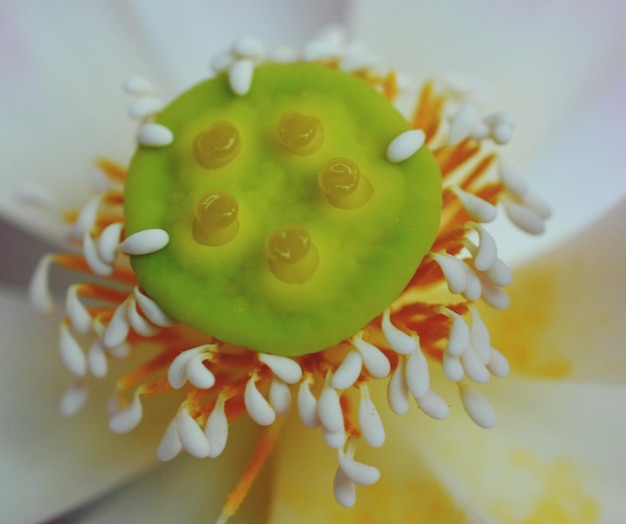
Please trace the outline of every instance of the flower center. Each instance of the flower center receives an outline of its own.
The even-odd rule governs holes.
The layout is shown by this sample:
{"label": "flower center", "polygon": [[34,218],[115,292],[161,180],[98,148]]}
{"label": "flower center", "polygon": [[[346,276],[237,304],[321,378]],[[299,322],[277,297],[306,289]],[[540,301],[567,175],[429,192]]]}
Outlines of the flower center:
{"label": "flower center", "polygon": [[171,143],[141,145],[133,158],[125,190],[126,235],[160,229],[169,235],[169,243],[160,251],[132,255],[131,262],[141,287],[171,316],[223,341],[263,352],[293,356],[320,351],[350,337],[383,311],[404,289],[435,239],[441,212],[441,175],[437,164],[427,147],[390,162],[387,147],[410,126],[385,97],[362,80],[318,64],[266,64],[255,69],[253,84],[244,96],[231,91],[226,74],[200,84],[178,98],[160,113],[156,123],[174,134]]}

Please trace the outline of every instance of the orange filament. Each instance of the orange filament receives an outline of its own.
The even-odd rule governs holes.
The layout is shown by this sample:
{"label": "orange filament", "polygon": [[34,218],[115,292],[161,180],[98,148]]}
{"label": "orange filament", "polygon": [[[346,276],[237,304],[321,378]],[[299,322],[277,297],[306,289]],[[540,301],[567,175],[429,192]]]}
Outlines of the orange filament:
{"label": "orange filament", "polygon": [[280,428],[281,424],[275,423],[263,429],[261,434],[258,439],[256,448],[252,457],[234,490],[228,496],[223,510],[218,522],[225,523],[229,518],[234,516],[245,499],[252,485],[275,448],[281,433]]}

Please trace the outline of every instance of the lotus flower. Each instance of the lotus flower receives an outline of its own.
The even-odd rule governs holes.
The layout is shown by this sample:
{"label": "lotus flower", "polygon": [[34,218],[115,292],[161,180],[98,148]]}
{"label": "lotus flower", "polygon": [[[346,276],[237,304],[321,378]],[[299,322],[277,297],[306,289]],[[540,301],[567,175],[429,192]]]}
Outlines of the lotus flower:
{"label": "lotus flower", "polygon": [[[618,243],[624,220],[624,180],[616,169],[626,81],[620,50],[624,6],[611,0],[591,9],[582,4],[529,8],[526,4],[438,6],[396,2],[393,8],[369,1],[353,2],[345,13],[333,3],[311,6],[275,1],[262,7],[158,6],[138,3],[130,7],[62,2],[46,8],[29,3],[3,7],[2,117],[3,169],[2,213],[17,225],[52,243],[61,240],[63,229],[47,213],[19,203],[16,195],[53,210],[79,208],[88,200],[89,183],[81,183],[94,156],[129,159],[135,127],[125,126],[114,110],[124,104],[109,81],[137,72],[149,75],[167,99],[195,82],[208,57],[238,34],[255,33],[275,43],[304,43],[303,34],[343,15],[353,33],[419,82],[428,74],[453,72],[485,78],[523,121],[510,148],[512,164],[534,173],[533,188],[549,196],[558,211],[538,248],[502,223],[488,229],[500,239],[498,256],[516,262],[514,283],[507,289],[513,305],[504,313],[481,308],[439,310],[428,322],[463,329],[465,315],[472,329],[488,324],[492,342],[509,360],[514,377],[491,380],[477,391],[466,384],[450,392],[450,369],[435,371],[437,359],[421,323],[399,315],[400,305],[368,328],[371,341],[355,333],[341,351],[364,364],[358,377],[385,375],[366,355],[382,356],[394,370],[419,364],[419,340],[432,363],[427,392],[404,377],[418,403],[400,418],[384,407],[388,395],[392,411],[403,412],[404,397],[385,393],[386,382],[371,380],[357,387],[362,407],[378,406],[383,425],[359,421],[358,429],[341,431],[350,438],[333,445],[332,395],[344,389],[329,374],[318,401],[330,407],[321,417],[327,443],[293,416],[255,436],[258,425],[244,419],[234,423],[228,444],[219,458],[201,460],[183,456],[157,467],[155,449],[166,459],[181,449],[206,457],[190,440],[197,417],[204,424],[226,399],[218,397],[205,413],[188,399],[145,401],[142,423],[124,437],[110,434],[103,407],[116,385],[110,378],[93,388],[86,409],[68,421],[58,416],[56,397],[62,397],[67,375],[55,350],[59,319],[41,319],[26,302],[26,290],[3,288],[3,387],[2,451],[3,521],[34,522],[62,516],[69,521],[209,521],[232,514],[272,449],[273,455],[233,522],[390,522],[615,522],[623,515],[625,418],[619,409],[624,398],[623,322],[624,248]],[[64,364],[78,377],[63,397],[62,408],[67,414],[82,404],[85,390],[72,348],[80,322],[76,298],[89,292],[113,294],[120,308],[115,289],[86,286],[69,293],[70,320],[61,323]],[[245,378],[247,412],[261,425],[268,413],[254,378]],[[261,354],[254,368],[287,382],[292,369],[281,356]],[[449,254],[427,254],[430,273],[455,288]],[[124,429],[139,395],[131,396],[128,406],[109,403],[109,426]],[[486,192],[478,204],[464,193],[450,190],[470,215],[490,209]],[[358,487],[356,504],[348,510],[335,502],[329,478],[337,471],[334,496],[344,507],[353,505],[354,486],[379,471],[382,478],[372,486]],[[194,386],[208,377],[193,375],[190,359],[211,360],[201,344],[183,367]],[[107,374],[96,348],[86,365],[92,375]],[[131,254],[138,244],[118,231],[115,247]],[[145,318],[151,299],[138,288],[135,297]],[[507,373],[499,352],[489,368],[496,377]],[[167,357],[168,390],[176,383],[174,358]],[[122,175],[115,163],[99,162],[111,179]],[[526,192],[504,175],[505,188],[520,198]],[[142,396],[150,396],[160,386],[140,380]],[[469,250],[479,249],[489,234],[476,218],[480,243]],[[375,449],[360,445],[355,459],[353,444],[361,434]],[[146,367],[129,360],[126,379]],[[377,448],[378,427],[385,427],[387,444]],[[82,269],[71,257],[60,260],[66,269]],[[455,78],[452,85],[476,91],[475,86]],[[46,301],[39,271],[38,302]],[[238,489],[222,509],[227,494],[239,480]],[[276,13],[271,26],[263,24],[268,11]],[[481,373],[465,361],[464,374]],[[10,245],[9,256],[18,258],[20,249]],[[453,337],[445,328],[446,352]],[[98,274],[97,257],[89,269]],[[357,412],[344,406],[344,417]],[[328,361],[335,377],[338,364]],[[277,396],[270,407],[279,412]],[[278,268],[276,278],[289,278]],[[452,122],[462,107],[445,120]]]}

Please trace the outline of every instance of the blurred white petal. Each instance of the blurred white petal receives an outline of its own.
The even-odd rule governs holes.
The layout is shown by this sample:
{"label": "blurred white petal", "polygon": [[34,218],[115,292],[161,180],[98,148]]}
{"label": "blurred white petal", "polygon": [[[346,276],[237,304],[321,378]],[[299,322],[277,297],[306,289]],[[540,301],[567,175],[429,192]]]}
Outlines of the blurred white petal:
{"label": "blurred white petal", "polygon": [[[38,318],[33,330],[33,311],[23,295],[1,289],[0,294],[0,331],[2,335],[0,377],[0,396],[2,419],[0,426],[0,483],[3,493],[0,509],[0,520],[4,522],[31,522],[40,521],[88,501],[143,472],[156,464],[156,448],[166,424],[161,413],[151,412],[136,430],[125,436],[114,435],[108,429],[104,409],[112,384],[98,384],[91,399],[81,413],[70,419],[61,418],[57,405],[69,381],[68,372],[61,366],[55,344],[58,327],[56,319]],[[167,412],[169,406],[161,404],[161,409]],[[173,414],[177,407],[171,406]]]}

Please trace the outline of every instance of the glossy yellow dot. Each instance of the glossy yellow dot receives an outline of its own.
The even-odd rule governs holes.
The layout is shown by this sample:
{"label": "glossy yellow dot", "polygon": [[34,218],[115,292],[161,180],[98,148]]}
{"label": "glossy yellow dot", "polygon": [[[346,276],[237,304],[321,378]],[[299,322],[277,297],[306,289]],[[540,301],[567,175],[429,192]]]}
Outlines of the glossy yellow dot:
{"label": "glossy yellow dot", "polygon": [[198,200],[196,206],[193,227],[193,237],[199,244],[214,246],[225,244],[235,237],[239,229],[238,212],[239,210],[237,201],[230,193],[220,190],[212,190],[203,194]]}
{"label": "glossy yellow dot", "polygon": [[270,269],[277,278],[287,283],[303,283],[310,280],[318,266],[319,260],[318,252],[307,230],[302,225],[290,224],[278,228],[271,233],[267,240],[266,248]]}
{"label": "glossy yellow dot", "polygon": [[355,162],[347,158],[340,158],[330,159],[322,168],[319,173],[318,182],[321,189],[331,204],[336,207],[343,209],[352,209],[363,206],[372,196],[373,189],[366,177],[362,175],[358,166]]}
{"label": "glossy yellow dot", "polygon": [[194,145],[194,154],[196,159],[200,165],[208,169],[213,169],[221,167],[232,161],[239,152],[241,145],[240,135],[237,129],[232,123],[225,121],[217,121],[206,130],[197,135]]}
{"label": "glossy yellow dot", "polygon": [[275,127],[275,132],[277,140],[284,148],[293,153],[301,155],[307,155],[317,151],[322,144],[323,140],[323,129],[319,120],[312,116],[305,115],[295,111],[286,111],[278,120]]}

